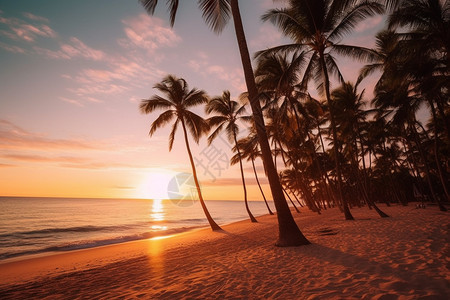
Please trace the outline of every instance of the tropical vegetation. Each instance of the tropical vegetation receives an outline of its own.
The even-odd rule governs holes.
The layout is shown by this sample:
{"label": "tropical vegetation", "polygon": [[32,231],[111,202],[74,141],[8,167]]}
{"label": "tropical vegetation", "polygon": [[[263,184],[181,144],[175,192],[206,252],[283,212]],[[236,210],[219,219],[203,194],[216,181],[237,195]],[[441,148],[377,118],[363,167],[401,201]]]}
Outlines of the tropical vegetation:
{"label": "tropical vegetation", "polygon": [[[235,152],[232,162],[240,164],[246,204],[247,196],[243,169],[244,159],[251,163],[256,177],[255,161],[261,159],[270,185],[279,223],[278,246],[304,245],[309,243],[294,223],[286,198],[297,209],[293,200],[317,213],[335,206],[343,212],[345,219],[352,220],[351,209],[365,205],[377,212],[380,217],[388,217],[379,205],[406,204],[417,201],[434,205],[444,212],[449,201],[450,146],[450,0],[388,0],[382,1],[360,0],[285,0],[282,8],[269,10],[261,19],[272,22],[291,43],[263,50],[254,54],[255,64],[253,69],[247,47],[237,0],[198,0],[206,23],[219,33],[232,16],[243,65],[247,90],[242,92],[239,103],[226,91],[222,96],[195,100],[195,104],[206,105],[206,113],[216,113],[196,131],[195,141],[209,128],[209,142],[224,128]],[[386,22],[385,28],[373,37],[375,47],[369,48],[348,44],[345,39],[360,23],[376,15],[382,15]],[[344,78],[340,68],[340,57],[355,59],[362,65],[358,78]],[[239,125],[236,120],[243,115],[245,105],[250,106],[252,113],[246,136],[239,138]],[[151,132],[168,122],[170,113],[163,113],[151,127]],[[169,109],[169,105],[156,102],[147,109],[143,103],[140,108],[147,113],[157,108]],[[178,1],[167,1],[171,12],[171,23],[175,20]],[[157,1],[141,0],[148,12],[153,14]],[[373,90],[366,90],[369,77],[376,80]],[[185,119],[176,114],[177,118],[173,129]],[[185,123],[193,131],[193,120]],[[315,83],[314,89],[310,88],[311,81]],[[169,139],[171,147],[173,140],[172,134]]]}

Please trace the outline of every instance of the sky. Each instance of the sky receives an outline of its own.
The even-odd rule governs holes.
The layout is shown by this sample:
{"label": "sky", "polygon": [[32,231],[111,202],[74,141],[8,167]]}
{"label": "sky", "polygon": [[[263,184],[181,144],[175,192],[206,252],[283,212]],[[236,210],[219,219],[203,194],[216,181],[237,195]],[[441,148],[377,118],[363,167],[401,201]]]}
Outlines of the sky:
{"label": "sky", "polygon": [[[139,102],[156,94],[153,86],[168,74],[184,78],[190,87],[204,90],[211,96],[221,95],[224,90],[229,90],[233,99],[246,89],[232,23],[219,35],[214,34],[205,24],[195,1],[181,1],[174,28],[170,27],[165,1],[161,1],[154,16],[149,16],[137,1],[107,0],[54,1],[46,0],[0,0],[0,196],[13,196],[115,198],[168,198],[167,190],[172,179],[179,173],[190,173],[191,169],[181,131],[177,135],[172,151],[168,152],[168,137],[170,126],[158,131],[150,138],[148,134],[151,123],[159,114],[144,115],[139,112]],[[223,135],[208,148],[205,141],[191,144],[205,200],[242,200],[243,195],[238,164],[230,167],[227,160],[231,157],[231,146]],[[259,17],[269,9],[278,6],[271,0],[240,0],[241,13],[251,53],[287,42],[272,24],[262,22]],[[375,33],[383,27],[383,18],[378,16],[361,23],[346,41],[355,45],[373,47]],[[251,167],[247,162],[245,169],[250,200],[262,200]],[[341,70],[347,79],[354,82],[361,64],[341,59]],[[258,169],[267,197],[272,198],[259,161]],[[365,81],[367,87],[373,86],[375,79]]]}

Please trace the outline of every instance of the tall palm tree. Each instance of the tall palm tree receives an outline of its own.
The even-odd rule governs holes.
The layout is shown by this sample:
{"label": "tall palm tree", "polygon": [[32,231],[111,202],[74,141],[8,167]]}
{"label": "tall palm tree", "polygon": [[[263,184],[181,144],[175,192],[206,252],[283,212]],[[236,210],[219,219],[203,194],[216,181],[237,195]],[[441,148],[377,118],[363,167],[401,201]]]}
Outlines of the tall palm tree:
{"label": "tall palm tree", "polygon": [[[388,24],[390,29],[403,28],[408,29],[400,36],[404,37],[402,52],[402,56],[406,57],[406,68],[409,74],[416,82],[419,86],[419,90],[427,97],[430,104],[436,103],[437,111],[445,121],[445,111],[449,106],[448,100],[449,96],[450,82],[449,76],[450,68],[450,1],[438,0],[410,0],[408,1],[400,1],[400,3],[389,17]],[[448,118],[444,124],[447,132],[447,136],[450,140],[450,121]]]}
{"label": "tall palm tree", "polygon": [[[299,229],[292,216],[291,212],[284,196],[279,177],[272,158],[271,151],[265,129],[265,125],[259,100],[259,96],[255,80],[249,52],[241,17],[238,0],[198,0],[199,6],[203,14],[203,17],[206,22],[216,33],[220,33],[228,22],[231,14],[233,19],[234,27],[242,63],[247,90],[261,151],[263,163],[266,170],[269,183],[277,212],[278,228],[278,239],[276,243],[277,246],[293,246],[306,245],[310,243]],[[155,10],[158,0],[140,0],[148,13],[153,14]],[[178,6],[178,0],[168,0],[171,17],[171,23],[173,26]]]}
{"label": "tall palm tree", "polygon": [[[287,8],[269,10],[262,18],[265,21],[271,21],[279,27],[284,34],[292,39],[293,43],[276,47],[256,53],[258,57],[269,53],[299,51],[306,51],[310,54],[309,62],[304,72],[303,83],[305,87],[311,79],[315,79],[318,84],[318,91],[324,94],[329,105],[331,108],[330,85],[330,75],[335,74],[342,83],[343,77],[333,56],[334,53],[361,59],[366,59],[373,55],[372,51],[366,48],[340,44],[341,39],[353,30],[358,23],[366,18],[384,12],[384,6],[377,1],[367,0],[363,1],[321,0],[290,0]],[[342,171],[338,160],[339,148],[334,115],[330,113],[330,120],[334,142],[335,166],[338,179],[338,192],[343,204],[345,219],[354,220],[342,192]]]}
{"label": "tall palm tree", "polygon": [[230,143],[234,143],[237,153],[239,162],[244,195],[244,200],[246,209],[251,221],[253,222],[257,222],[256,218],[252,215],[248,205],[247,192],[243,168],[241,150],[238,146],[237,136],[239,132],[239,127],[237,122],[244,119],[245,105],[240,106],[238,102],[231,100],[229,91],[224,91],[222,96],[212,98],[208,102],[205,109],[207,114],[215,113],[215,115],[207,119],[208,123],[214,130],[208,138],[208,143],[211,144],[214,139],[224,130]]}
{"label": "tall palm tree", "polygon": [[367,190],[367,180],[365,171],[365,167],[362,173],[359,167],[359,162],[358,139],[361,150],[361,160],[364,166],[364,143],[361,134],[361,128],[366,119],[367,111],[362,110],[364,91],[359,94],[357,90],[359,82],[354,85],[350,82],[346,82],[332,92],[333,101],[335,113],[339,124],[340,133],[348,151],[350,161],[355,174],[355,179],[358,189],[360,190],[363,197],[367,202],[369,206],[373,206],[377,212],[382,217],[388,217],[388,215],[381,211],[372,199]]}
{"label": "tall palm tree", "polygon": [[188,130],[196,143],[198,143],[201,136],[205,134],[209,131],[209,125],[204,119],[190,110],[194,106],[207,103],[208,99],[206,92],[194,88],[190,90],[185,80],[168,74],[161,82],[156,84],[154,88],[161,92],[164,96],[155,95],[147,99],[142,100],[140,107],[141,112],[145,114],[151,113],[158,109],[165,110],[151,125],[149,135],[152,136],[158,129],[171,122],[174,121],[171,132],[169,136],[169,151],[171,151],[174,141],[177,128],[181,124],[183,131],[186,148],[188,153],[195,183],[201,205],[209,224],[213,230],[221,230],[220,226],[213,220],[204,202],[201,191],[192,154],[190,148],[188,136]]}
{"label": "tall palm tree", "polygon": [[[297,128],[295,131],[298,135],[305,134],[308,141],[306,144],[311,148],[307,150],[312,154],[315,166],[321,174],[320,179],[322,185],[327,185],[322,175],[323,172],[318,160],[317,155],[312,136],[311,118],[301,101],[309,98],[307,94],[302,90],[302,86],[299,83],[300,71],[305,62],[305,52],[299,54],[295,52],[289,57],[284,53],[270,53],[269,55],[263,56],[259,59],[258,66],[255,72],[257,82],[260,88],[268,94],[272,94],[273,99],[272,104],[275,108],[278,115],[277,121],[282,122],[293,128]],[[279,124],[274,125],[280,128]],[[295,117],[293,123],[292,116]],[[300,133],[301,127],[303,129]]]}
{"label": "tall palm tree", "polygon": [[[255,163],[256,158],[261,156],[261,153],[259,149],[258,144],[256,133],[252,125],[250,134],[246,137],[238,141],[237,147],[240,147],[242,150],[242,158],[246,158],[248,162],[251,161],[256,181],[264,201],[270,215],[274,214],[269,206],[263,190],[261,186],[256,168]],[[239,159],[236,155],[231,158],[231,163],[233,164],[237,163]]]}

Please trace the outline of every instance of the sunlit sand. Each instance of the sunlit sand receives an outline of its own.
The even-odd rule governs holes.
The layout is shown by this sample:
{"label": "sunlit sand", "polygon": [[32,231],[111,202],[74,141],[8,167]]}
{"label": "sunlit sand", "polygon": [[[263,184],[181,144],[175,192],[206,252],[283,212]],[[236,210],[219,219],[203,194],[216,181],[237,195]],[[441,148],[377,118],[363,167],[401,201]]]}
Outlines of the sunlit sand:
{"label": "sunlit sand", "polygon": [[214,233],[209,229],[202,229],[162,239],[152,239],[0,264],[0,299],[23,299],[49,297],[53,299],[64,298],[112,298],[116,297],[154,299],[200,298],[255,299],[446,299],[450,292],[449,252],[450,238],[450,217],[435,207],[417,209],[412,205],[407,207],[397,206],[382,208],[391,218],[379,218],[376,213],[365,208],[358,208],[351,210],[357,221],[345,221],[337,209],[323,211],[320,216],[304,209],[300,214],[294,213],[297,223],[313,245],[285,248],[274,247],[277,231],[275,216],[259,217],[257,224],[245,221],[223,226],[224,231]]}

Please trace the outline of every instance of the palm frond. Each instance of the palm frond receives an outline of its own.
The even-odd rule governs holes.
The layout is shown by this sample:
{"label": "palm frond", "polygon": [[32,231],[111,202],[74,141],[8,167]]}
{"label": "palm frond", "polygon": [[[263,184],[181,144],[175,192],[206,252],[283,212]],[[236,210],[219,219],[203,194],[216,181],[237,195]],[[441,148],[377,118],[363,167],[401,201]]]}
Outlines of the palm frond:
{"label": "palm frond", "polygon": [[359,73],[359,77],[358,77],[360,81],[365,78],[371,75],[375,72],[378,71],[382,71],[383,67],[383,65],[379,63],[374,63],[376,64],[369,64],[362,67]]}
{"label": "palm frond", "polygon": [[[179,0],[167,0],[166,2],[170,16],[170,24],[173,28],[175,20],[177,11],[178,10]],[[139,1],[145,9],[149,15],[154,15],[155,9],[158,3],[158,0],[139,0]]]}
{"label": "palm frond", "polygon": [[185,107],[187,108],[207,103],[208,101],[208,96],[205,91],[196,89],[195,88],[190,91],[189,91],[185,97],[183,102]]}
{"label": "palm frond", "polygon": [[169,7],[170,19],[170,23],[173,28],[174,24],[176,16],[177,10],[178,10],[179,0],[168,0],[167,3]]}
{"label": "palm frond", "polygon": [[292,31],[292,27],[297,27],[293,24],[297,23],[297,22],[291,14],[291,11],[287,8],[282,8],[280,9],[272,9],[266,12],[261,18],[261,20],[265,22],[269,21],[273,24],[278,27],[287,35]]}
{"label": "palm frond", "polygon": [[222,115],[216,115],[218,116],[213,116],[207,119],[207,121],[210,127],[213,127],[218,126],[223,123],[226,123],[227,119],[227,117]]}
{"label": "palm frond", "polygon": [[231,9],[230,5],[229,0],[199,0],[198,4],[202,12],[203,18],[208,26],[216,33],[221,33],[228,22],[230,18],[231,14]]}
{"label": "palm frond", "polygon": [[188,129],[194,139],[195,142],[198,143],[202,135],[206,134],[209,130],[210,128],[208,124],[205,119],[191,111],[184,111],[183,118]]}
{"label": "palm frond", "polygon": [[[236,109],[235,114],[235,116],[241,116],[241,115],[246,113],[246,105],[244,105],[240,106],[240,107]],[[237,107],[238,103],[236,102],[234,102]]]}
{"label": "palm frond", "polygon": [[360,61],[373,61],[379,58],[379,55],[375,50],[363,47],[346,45],[338,44],[334,44],[332,47],[330,52],[335,52],[343,56],[354,58]]}
{"label": "palm frond", "polygon": [[234,141],[235,135],[236,137],[239,133],[239,128],[236,123],[232,122],[229,122],[226,127],[225,130],[227,137],[229,141]]}
{"label": "palm frond", "polygon": [[150,136],[152,136],[156,130],[162,127],[171,121],[176,115],[176,111],[174,110],[168,110],[159,115],[158,117],[151,125],[149,133]]}
{"label": "palm frond", "polygon": [[[350,33],[355,27],[358,23],[367,18],[384,12],[384,6],[376,1],[372,1],[366,0],[367,1],[362,1],[355,5],[351,5],[345,8],[344,12],[342,12],[343,18],[334,28],[328,36],[329,41],[333,41],[342,39],[345,35]],[[338,0],[333,2],[339,2]]]}
{"label": "palm frond", "polygon": [[328,72],[332,75],[338,78],[339,82],[343,83],[344,81],[343,75],[342,74],[333,56],[329,54],[328,53],[325,57],[326,65]]}
{"label": "palm frond", "polygon": [[205,107],[205,111],[207,114],[216,113],[221,114],[219,115],[225,116],[230,115],[230,109],[229,107],[225,102],[222,97],[216,97],[208,101],[208,102]]}
{"label": "palm frond", "polygon": [[138,0],[145,9],[148,13],[148,14],[153,15],[158,2],[158,0]]}
{"label": "palm frond", "polygon": [[173,103],[157,95],[156,95],[148,99],[143,99],[140,104],[140,109],[141,113],[148,114],[152,112],[157,109],[167,109],[173,106]]}
{"label": "palm frond", "polygon": [[208,145],[212,145],[211,144],[217,137],[221,132],[223,128],[225,125],[225,123],[219,123],[219,124],[212,133],[208,136],[207,141],[208,141]]}

